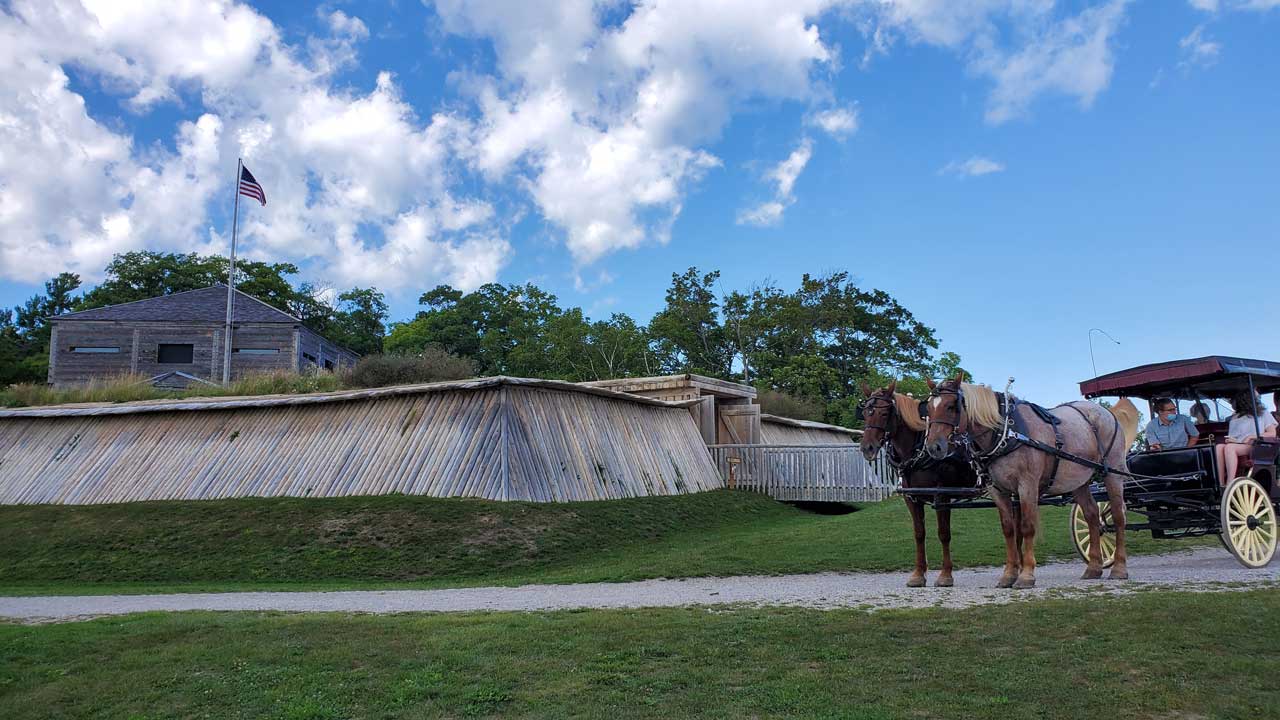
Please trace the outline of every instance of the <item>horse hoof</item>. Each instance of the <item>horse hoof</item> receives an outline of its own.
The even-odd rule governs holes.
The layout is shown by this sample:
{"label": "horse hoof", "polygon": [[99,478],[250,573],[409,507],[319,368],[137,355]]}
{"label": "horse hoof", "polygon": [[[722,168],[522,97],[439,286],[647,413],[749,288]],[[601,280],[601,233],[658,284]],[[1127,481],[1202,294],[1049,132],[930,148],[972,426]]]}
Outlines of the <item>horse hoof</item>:
{"label": "horse hoof", "polygon": [[912,588],[926,587],[926,578],[922,575],[913,575],[907,581],[906,586]]}
{"label": "horse hoof", "polygon": [[1110,573],[1108,579],[1113,580],[1129,580],[1129,575],[1126,569],[1119,569],[1113,568]]}
{"label": "horse hoof", "polygon": [[1081,579],[1088,580],[1099,579],[1103,577],[1103,572],[1101,568],[1087,568],[1081,578]]}
{"label": "horse hoof", "polygon": [[1012,586],[1015,589],[1029,589],[1034,587],[1036,582],[1034,577],[1022,577],[1020,576]]}
{"label": "horse hoof", "polygon": [[1013,587],[1016,579],[1015,576],[1002,576],[998,581],[996,587],[999,588],[1008,588]]}
{"label": "horse hoof", "polygon": [[934,587],[951,587],[955,584],[952,576],[940,576],[935,580]]}

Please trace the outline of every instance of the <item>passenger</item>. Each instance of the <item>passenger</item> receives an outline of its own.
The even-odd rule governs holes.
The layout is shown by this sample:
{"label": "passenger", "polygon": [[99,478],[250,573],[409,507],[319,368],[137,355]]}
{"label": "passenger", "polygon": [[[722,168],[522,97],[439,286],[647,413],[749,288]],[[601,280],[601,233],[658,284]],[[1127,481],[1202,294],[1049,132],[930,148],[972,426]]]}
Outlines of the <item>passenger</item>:
{"label": "passenger", "polygon": [[[1251,393],[1245,392],[1233,398],[1231,402],[1234,412],[1229,424],[1228,433],[1224,443],[1216,447],[1220,483],[1225,486],[1227,482],[1236,476],[1240,458],[1250,454],[1260,429],[1262,437],[1276,437],[1277,420],[1267,411],[1259,398]],[[1258,413],[1255,418],[1254,411],[1255,406]]]}
{"label": "passenger", "polygon": [[1208,406],[1202,401],[1197,401],[1192,406],[1189,411],[1191,417],[1197,425],[1202,425],[1210,422],[1210,411]]}
{"label": "passenger", "polygon": [[1159,450],[1183,448],[1196,443],[1199,433],[1190,417],[1179,414],[1175,403],[1167,398],[1158,398],[1153,404],[1157,415],[1147,424],[1145,435],[1149,450]]}

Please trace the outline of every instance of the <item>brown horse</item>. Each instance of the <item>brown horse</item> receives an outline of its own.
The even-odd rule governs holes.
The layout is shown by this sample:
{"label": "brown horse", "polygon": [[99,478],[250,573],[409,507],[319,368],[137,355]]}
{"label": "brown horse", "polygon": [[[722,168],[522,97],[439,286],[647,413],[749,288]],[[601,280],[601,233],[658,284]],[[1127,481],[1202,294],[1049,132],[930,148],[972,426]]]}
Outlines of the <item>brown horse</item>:
{"label": "brown horse", "polygon": [[[1057,456],[1041,448],[1060,448],[1061,452],[1121,472],[1127,472],[1126,452],[1136,435],[1137,418],[1128,399],[1111,411],[1095,403],[1082,401],[1063,404],[1041,414],[1035,406],[993,392],[989,387],[964,383],[960,376],[937,383],[928,381],[932,392],[928,405],[929,425],[924,446],[930,456],[940,460],[958,451],[977,460],[989,477],[990,493],[998,508],[1006,544],[1006,563],[997,587],[1031,588],[1035,583],[1035,537],[1039,522],[1039,497],[1072,493],[1088,522],[1090,542],[1085,579],[1102,577],[1100,514],[1089,487],[1097,468]],[[1110,579],[1127,579],[1125,532],[1124,476],[1108,470],[1103,476],[1116,528],[1116,552]],[[1021,433],[1042,447],[1010,441],[1010,433]],[[1013,497],[1017,497],[1022,518],[1014,518]],[[1002,405],[1008,406],[1008,417],[1002,410]]]}
{"label": "brown horse", "polygon": [[[888,441],[888,459],[898,469],[903,488],[972,488],[977,486],[976,477],[969,464],[953,460],[935,461],[927,457],[923,451],[925,423],[919,412],[919,401],[906,395],[897,393],[895,380],[888,387],[873,391],[864,383],[863,390],[867,398],[863,405],[864,428],[861,443],[861,450],[868,461],[873,461]],[[925,501],[911,496],[904,496],[913,522],[916,550],[914,570],[907,582],[907,587],[922,587],[926,585],[927,564],[925,550]],[[949,587],[953,585],[951,549],[950,508],[944,499],[935,505],[939,540],[942,545],[942,569],[935,581],[935,587]]]}

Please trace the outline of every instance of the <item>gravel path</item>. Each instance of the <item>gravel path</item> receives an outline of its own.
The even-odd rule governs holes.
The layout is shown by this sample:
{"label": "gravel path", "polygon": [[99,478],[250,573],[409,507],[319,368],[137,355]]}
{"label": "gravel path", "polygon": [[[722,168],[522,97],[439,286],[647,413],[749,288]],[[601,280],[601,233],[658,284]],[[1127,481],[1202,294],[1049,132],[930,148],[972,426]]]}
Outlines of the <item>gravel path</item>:
{"label": "gravel path", "polygon": [[1221,548],[1202,548],[1194,551],[1131,558],[1129,582],[1079,580],[1084,565],[1078,562],[1051,563],[1038,567],[1036,588],[1028,592],[994,589],[998,568],[975,568],[955,571],[956,588],[905,588],[906,573],[827,573],[783,576],[749,576],[612,583],[422,590],[306,592],[251,592],[145,595],[0,597],[0,617],[25,622],[55,622],[147,611],[186,611],[190,610],[390,613],[409,612],[527,611],[587,608],[623,608],[742,604],[824,608],[847,607],[866,609],[936,607],[957,608],[1054,597],[1125,593],[1143,590],[1225,591],[1280,584],[1280,561],[1260,570],[1246,570]]}

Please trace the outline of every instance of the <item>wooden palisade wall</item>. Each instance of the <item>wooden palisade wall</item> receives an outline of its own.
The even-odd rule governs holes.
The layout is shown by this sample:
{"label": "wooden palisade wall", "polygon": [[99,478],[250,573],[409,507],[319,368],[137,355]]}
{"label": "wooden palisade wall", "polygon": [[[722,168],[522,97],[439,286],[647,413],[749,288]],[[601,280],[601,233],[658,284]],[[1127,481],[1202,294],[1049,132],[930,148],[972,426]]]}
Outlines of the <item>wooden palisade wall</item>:
{"label": "wooden palisade wall", "polygon": [[287,496],[320,497],[398,493],[444,497],[474,497],[498,500],[575,501],[689,493],[717,488],[722,484],[692,417],[684,406],[548,381],[489,378],[481,380],[306,396],[144,402],[130,405],[0,411],[0,504],[84,504],[144,500]]}

